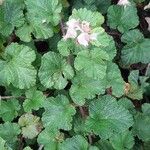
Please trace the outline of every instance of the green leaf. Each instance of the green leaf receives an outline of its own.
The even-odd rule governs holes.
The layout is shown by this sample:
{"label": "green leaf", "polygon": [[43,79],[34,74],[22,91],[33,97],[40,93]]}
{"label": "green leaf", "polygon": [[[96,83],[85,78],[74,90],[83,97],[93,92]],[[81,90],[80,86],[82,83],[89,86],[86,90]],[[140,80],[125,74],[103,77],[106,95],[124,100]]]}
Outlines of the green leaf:
{"label": "green leaf", "polygon": [[5,101],[1,101],[0,104],[0,117],[2,117],[3,121],[7,122],[5,121],[11,121],[16,117],[18,116],[18,111],[20,110],[20,106],[18,100],[14,99],[10,99],[12,100]]}
{"label": "green leaf", "polygon": [[22,133],[24,138],[32,139],[37,136],[40,132],[42,128],[42,125],[40,121],[40,118],[31,114],[27,113],[27,114],[22,115],[19,119],[18,123],[22,129]]}
{"label": "green leaf", "polygon": [[42,92],[34,89],[32,89],[28,90],[25,94],[26,94],[26,99],[23,104],[23,109],[24,107],[25,112],[31,112],[33,110],[37,110],[42,107],[43,107],[43,104],[46,97],[44,96]]}
{"label": "green leaf", "polygon": [[61,133],[56,129],[45,128],[39,135],[37,140],[39,144],[45,145],[44,146],[44,150],[50,150],[48,149],[55,150],[58,148],[59,143],[63,141],[63,137],[64,138],[62,133]]}
{"label": "green leaf", "polygon": [[46,88],[50,88],[53,87],[57,89],[61,89],[65,88],[68,82],[67,79],[71,79],[74,75],[74,72],[72,68],[67,62],[60,54],[52,52],[47,52],[49,53],[44,54],[42,58],[41,66],[39,72],[39,77],[41,82]]}
{"label": "green leaf", "polygon": [[95,144],[99,147],[99,150],[114,150],[112,146],[108,140],[104,140],[100,139],[102,140],[98,141],[99,142]]}
{"label": "green leaf", "polygon": [[58,43],[57,47],[59,51],[60,54],[64,56],[67,56],[71,54],[78,54],[78,52],[85,50],[87,50],[87,48],[81,45],[75,43],[75,41],[71,39],[66,40],[62,39],[58,42]]}
{"label": "green leaf", "polygon": [[110,142],[115,150],[131,150],[134,144],[134,138],[132,134],[132,132],[127,130],[128,131],[124,131],[123,133],[115,135],[114,136],[110,138]]}
{"label": "green leaf", "polygon": [[139,30],[133,30],[129,31],[124,34],[123,33],[122,40],[123,42],[127,43],[123,48],[121,52],[121,63],[122,61],[123,65],[128,66],[132,64],[141,62],[142,63],[149,63],[150,61],[150,52],[148,48],[149,46],[150,48],[150,40],[146,38],[143,37],[142,32],[141,34]]}
{"label": "green leaf", "polygon": [[73,19],[71,18],[79,20],[78,19],[81,21],[85,21],[89,22],[93,29],[94,26],[95,27],[99,27],[102,23],[103,25],[104,19],[104,18],[100,13],[95,11],[96,12],[93,12],[89,10],[88,10],[85,8],[81,9],[83,8],[76,10],[75,8],[72,13],[72,14],[69,19]]}
{"label": "green leaf", "polygon": [[84,105],[84,104],[86,100],[87,99],[91,99],[95,97],[97,93],[98,94],[103,94],[105,91],[105,87],[103,83],[104,82],[100,80],[96,80],[92,78],[87,77],[83,72],[78,72],[75,77],[74,77],[72,81],[72,85],[69,91],[71,97],[74,102],[75,103],[79,105]]}
{"label": "green leaf", "polygon": [[123,107],[119,105],[118,104],[115,98],[114,98],[110,96],[106,95],[107,96],[103,96],[97,100],[93,101],[89,106],[89,116],[86,122],[87,128],[88,126],[89,131],[93,131],[95,134],[99,135],[102,139],[106,139],[111,137],[114,133],[121,133],[128,129],[128,128],[132,126],[133,122],[133,120],[132,116],[129,112],[128,110],[127,110]]}
{"label": "green leaf", "polygon": [[28,146],[23,149],[24,150],[33,150]]}
{"label": "green leaf", "polygon": [[74,118],[73,125],[74,128],[73,129],[76,134],[79,134],[85,136],[88,134],[88,130],[86,128],[85,121],[86,120],[82,118],[78,115],[77,114]]}
{"label": "green leaf", "polygon": [[0,125],[0,137],[4,139],[10,148],[15,149],[17,140],[18,140],[17,137],[20,133],[19,125],[15,123],[5,122],[7,123],[1,124]]}
{"label": "green leaf", "polygon": [[138,26],[139,22],[139,19],[137,14],[137,10],[135,6],[129,5],[131,6],[125,6],[127,7],[117,5],[113,5],[109,7],[107,17],[108,17],[108,21],[107,23],[110,27],[114,29],[118,29],[119,31],[123,33],[124,32],[130,30],[128,29],[132,29]]}
{"label": "green leaf", "polygon": [[95,146],[90,146],[88,150],[99,150],[99,148]]}
{"label": "green leaf", "polygon": [[74,107],[69,102],[69,101],[66,96],[62,95],[60,95],[55,98],[53,97],[48,98],[46,102],[45,100],[45,107],[44,105],[45,110],[44,114],[43,112],[42,120],[45,127],[55,128],[67,130],[71,130],[72,126],[71,121],[72,123],[73,118],[72,118],[74,114],[75,116],[76,111]]}
{"label": "green leaf", "polygon": [[150,114],[150,104],[148,103],[144,103],[142,106],[142,111],[145,115],[149,116]]}
{"label": "green leaf", "polygon": [[61,144],[59,149],[62,150],[88,150],[88,143],[85,138],[80,135],[75,135],[77,136],[74,136],[71,138],[66,139],[62,144]]}
{"label": "green leaf", "polygon": [[132,99],[134,99],[141,100],[143,97],[143,90],[142,86],[140,86],[138,82],[139,78],[139,71],[132,71],[129,76],[128,78],[129,84],[129,89],[127,89],[126,96]]}
{"label": "green leaf", "polygon": [[15,27],[20,27],[24,22],[24,17],[23,12],[24,6],[22,2],[23,1],[17,0],[5,0],[3,4],[0,8],[0,33],[4,35],[5,36],[6,36],[10,35],[13,31]]}
{"label": "green leaf", "polygon": [[5,139],[4,141],[0,136],[0,150],[13,150],[11,148],[7,146]]}
{"label": "green leaf", "polygon": [[59,24],[60,18],[60,14],[62,9],[61,2],[60,4],[58,0],[36,0],[32,1],[30,0],[26,0],[25,3],[27,7],[27,15],[28,21],[29,21],[33,31],[34,36],[39,39],[40,38],[48,39],[48,38],[53,36],[53,28]]}
{"label": "green leaf", "polygon": [[116,97],[120,97],[121,96],[124,94],[125,84],[125,83],[121,75],[121,73],[117,65],[111,62],[108,62],[107,65],[106,76],[103,80],[103,81],[106,85],[106,88],[110,88],[110,86],[112,90],[112,94],[116,96]]}
{"label": "green leaf", "polygon": [[24,25],[17,29],[17,31],[15,32],[18,37],[23,41],[26,42],[30,42],[32,39],[31,35],[32,31],[32,29],[30,25],[26,24],[24,24]]}
{"label": "green leaf", "polygon": [[134,106],[132,102],[132,101],[125,97],[122,97],[124,98],[119,99],[118,104],[122,106],[128,110],[132,113],[135,113]]}
{"label": "green leaf", "polygon": [[91,51],[83,51],[79,52],[75,60],[74,65],[76,69],[77,70],[79,71],[83,70],[83,72],[87,75],[85,76],[90,77],[97,80],[102,79],[103,79],[106,74],[106,71],[107,65],[106,61],[109,60],[109,56],[108,55],[105,51],[101,51],[100,49],[94,49]]}
{"label": "green leaf", "polygon": [[116,55],[117,52],[116,49],[115,43],[112,37],[107,34],[105,33],[107,32],[104,32],[98,36],[98,40],[100,43],[99,47],[101,48],[98,48],[102,51],[106,51],[109,56],[110,60],[113,60]]}
{"label": "green leaf", "polygon": [[135,119],[133,127],[133,131],[134,135],[137,135],[139,139],[144,140],[142,141],[146,142],[150,141],[150,131],[149,133],[150,129],[150,119],[149,115],[141,114],[143,113],[138,113],[135,117]]}
{"label": "green leaf", "polygon": [[18,43],[13,43],[7,47],[4,54],[4,60],[0,60],[0,84],[9,85],[10,85],[11,82],[13,85],[14,86],[21,89],[29,88],[34,85],[35,85],[36,77],[36,71],[32,65],[31,64],[35,59],[35,52],[30,48],[26,46],[17,44]]}

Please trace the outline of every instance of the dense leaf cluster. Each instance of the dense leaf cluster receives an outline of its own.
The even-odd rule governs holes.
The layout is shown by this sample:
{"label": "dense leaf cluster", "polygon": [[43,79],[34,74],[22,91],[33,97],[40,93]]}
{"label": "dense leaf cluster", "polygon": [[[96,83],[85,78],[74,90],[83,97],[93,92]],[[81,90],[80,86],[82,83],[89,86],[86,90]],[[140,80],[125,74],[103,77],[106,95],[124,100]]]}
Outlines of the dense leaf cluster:
{"label": "dense leaf cluster", "polygon": [[[118,5],[115,0],[48,0],[2,0],[0,3],[0,150],[38,150],[109,150],[149,150],[150,148],[150,81],[150,35],[147,26],[148,26],[144,17],[148,17],[149,11],[143,9],[149,2],[145,0],[129,0],[129,5]],[[74,20],[85,24],[82,28],[88,29],[88,34],[81,31],[84,36],[80,39],[88,41],[88,46],[81,45],[79,41],[74,38],[64,38],[68,29],[67,25]],[[91,32],[95,34],[94,40],[89,41],[84,35],[90,36]],[[72,26],[69,34],[80,34],[74,32]],[[77,24],[79,29],[81,27]]]}

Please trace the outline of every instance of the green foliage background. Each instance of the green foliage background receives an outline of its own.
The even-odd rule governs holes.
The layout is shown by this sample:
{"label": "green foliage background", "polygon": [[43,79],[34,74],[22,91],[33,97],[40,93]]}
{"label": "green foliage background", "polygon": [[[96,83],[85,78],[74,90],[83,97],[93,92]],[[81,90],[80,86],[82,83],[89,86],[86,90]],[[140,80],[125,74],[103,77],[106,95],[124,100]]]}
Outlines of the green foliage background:
{"label": "green foliage background", "polygon": [[[0,4],[0,106],[0,150],[66,150],[150,150],[150,144],[150,67],[150,36],[145,19],[149,14],[149,10],[144,10],[144,6],[148,4],[148,0],[130,0],[130,6],[123,6],[117,5],[117,1],[113,0],[28,0],[3,0]],[[66,31],[66,22],[71,19],[75,19],[89,22],[92,29],[98,33],[97,41],[93,42],[87,47],[80,45],[73,39],[64,40],[63,37]]]}

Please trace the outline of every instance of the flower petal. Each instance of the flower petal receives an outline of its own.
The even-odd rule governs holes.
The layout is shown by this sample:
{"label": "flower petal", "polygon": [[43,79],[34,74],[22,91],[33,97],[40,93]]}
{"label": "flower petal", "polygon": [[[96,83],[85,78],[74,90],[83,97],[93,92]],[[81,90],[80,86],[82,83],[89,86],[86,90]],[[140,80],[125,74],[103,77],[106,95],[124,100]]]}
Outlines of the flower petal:
{"label": "flower petal", "polygon": [[76,38],[77,34],[77,31],[73,28],[68,28],[66,35],[63,37],[65,41],[66,40],[69,38]]}
{"label": "flower petal", "polygon": [[90,38],[90,35],[87,33],[81,33],[77,38],[77,40],[80,45],[84,45],[86,48],[89,44]]}

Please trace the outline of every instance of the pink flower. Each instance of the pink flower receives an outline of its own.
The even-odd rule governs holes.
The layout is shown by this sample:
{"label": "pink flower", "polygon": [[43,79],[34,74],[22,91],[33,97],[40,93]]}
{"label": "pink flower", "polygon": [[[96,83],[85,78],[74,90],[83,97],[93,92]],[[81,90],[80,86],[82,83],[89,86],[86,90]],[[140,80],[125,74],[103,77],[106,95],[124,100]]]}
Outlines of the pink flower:
{"label": "pink flower", "polygon": [[69,27],[67,28],[77,28],[79,25],[79,21],[74,19],[72,19],[70,20],[65,24]]}
{"label": "pink flower", "polygon": [[88,33],[84,33],[84,32],[80,34],[77,38],[77,40],[79,44],[85,46],[86,48],[89,44],[90,39],[90,35]]}
{"label": "pink flower", "polygon": [[65,41],[66,40],[69,38],[76,38],[77,36],[77,31],[73,28],[68,28],[66,35],[63,37]]}
{"label": "pink flower", "polygon": [[87,47],[92,40],[96,40],[97,38],[97,34],[95,33],[91,33],[90,23],[86,21],[79,22],[78,20],[72,19],[70,20],[66,23],[67,27],[67,31],[65,36],[63,37],[65,41],[66,40],[70,38],[75,39],[76,39],[76,40],[79,44],[84,46]]}
{"label": "pink flower", "polygon": [[90,25],[91,24],[86,21],[82,21],[81,27],[83,31],[84,32],[85,32],[89,33],[91,30]]}
{"label": "pink flower", "polygon": [[76,38],[77,34],[77,30],[79,27],[79,21],[75,20],[76,19],[72,19],[70,20],[66,23],[67,25],[67,32],[65,36],[63,37],[66,41],[68,38]]}
{"label": "pink flower", "polygon": [[125,6],[130,5],[130,4],[129,0],[118,0],[120,1],[116,4],[121,5]]}
{"label": "pink flower", "polygon": [[89,42],[90,42],[97,39],[97,35],[99,35],[95,33],[91,34],[89,34],[84,32],[80,34],[77,38],[77,42],[81,45],[85,46],[86,48],[89,44]]}

